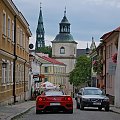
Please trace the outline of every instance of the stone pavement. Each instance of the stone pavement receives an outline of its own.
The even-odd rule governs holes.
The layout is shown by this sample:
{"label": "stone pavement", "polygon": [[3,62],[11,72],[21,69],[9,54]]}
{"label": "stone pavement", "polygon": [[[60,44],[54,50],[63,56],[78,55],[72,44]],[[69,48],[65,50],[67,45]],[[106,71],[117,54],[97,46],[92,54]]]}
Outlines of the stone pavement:
{"label": "stone pavement", "polygon": [[24,101],[26,102],[18,103],[17,103],[14,105],[0,106],[0,120],[10,120],[15,117],[26,112],[35,106],[35,101]]}
{"label": "stone pavement", "polygon": [[[15,117],[20,115],[28,111],[32,108],[35,107],[35,101],[26,101],[22,103],[17,103],[14,105],[1,106],[0,109],[0,120],[11,120],[12,118],[16,118]],[[116,108],[112,105],[110,108],[110,111],[117,113],[119,113],[120,115],[120,108]],[[75,103],[75,100],[74,101]]]}

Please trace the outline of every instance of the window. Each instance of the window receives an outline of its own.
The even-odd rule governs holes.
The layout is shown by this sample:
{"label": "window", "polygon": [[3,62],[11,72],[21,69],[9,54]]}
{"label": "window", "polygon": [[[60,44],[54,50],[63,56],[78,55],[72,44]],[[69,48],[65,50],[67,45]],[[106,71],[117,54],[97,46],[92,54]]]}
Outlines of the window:
{"label": "window", "polygon": [[12,40],[14,43],[14,22],[12,20]]}
{"label": "window", "polygon": [[23,44],[22,40],[23,38],[22,37],[23,33],[22,35],[22,29],[20,29],[20,46],[24,45]]}
{"label": "window", "polygon": [[9,83],[10,81],[10,75],[11,71],[10,66],[10,61],[7,61],[7,65],[6,74],[6,83]]}
{"label": "window", "polygon": [[26,37],[27,38],[26,41],[26,51],[28,51],[28,38]]}
{"label": "window", "polygon": [[17,28],[17,44],[20,44],[19,37],[20,33],[19,35],[20,32],[19,29],[19,25]]}
{"label": "window", "polygon": [[45,67],[45,73],[48,73],[48,67]]}
{"label": "window", "polygon": [[17,67],[16,72],[16,81],[18,84],[19,80],[19,73],[20,75],[19,69],[19,65],[17,65],[16,69]]}
{"label": "window", "polygon": [[4,83],[5,84],[10,82],[10,71],[11,73],[10,68],[10,62],[8,60],[6,63],[4,59],[3,61],[5,64],[6,65],[2,64],[2,83]]}
{"label": "window", "polygon": [[22,45],[24,49],[25,48],[25,44],[24,46],[25,40],[25,33],[23,31],[22,38],[22,43],[23,41]]}
{"label": "window", "polygon": [[48,80],[48,78],[46,78],[45,77],[44,82],[47,82]]}
{"label": "window", "polygon": [[40,41],[38,41],[38,47],[40,47]]}
{"label": "window", "polygon": [[19,65],[19,82],[22,81],[22,67],[23,66]]}
{"label": "window", "polygon": [[10,37],[10,17],[8,15],[8,33],[7,34],[9,39]]}
{"label": "window", "polygon": [[109,56],[112,56],[113,48],[113,43],[111,43],[111,55]]}
{"label": "window", "polygon": [[74,54],[76,54],[76,48],[74,48]]}
{"label": "window", "polygon": [[11,62],[11,83],[13,83],[13,62]]}
{"label": "window", "polygon": [[24,65],[22,65],[22,75],[21,79],[22,77],[21,82],[24,80]]}
{"label": "window", "polygon": [[109,44],[108,49],[108,58],[110,58],[110,49],[111,49]]}
{"label": "window", "polygon": [[5,71],[6,67],[5,69],[2,65],[2,83],[5,83]]}
{"label": "window", "polygon": [[3,34],[6,35],[6,13],[7,12],[3,11]]}
{"label": "window", "polygon": [[60,49],[60,54],[65,54],[65,49],[66,48],[62,47]]}

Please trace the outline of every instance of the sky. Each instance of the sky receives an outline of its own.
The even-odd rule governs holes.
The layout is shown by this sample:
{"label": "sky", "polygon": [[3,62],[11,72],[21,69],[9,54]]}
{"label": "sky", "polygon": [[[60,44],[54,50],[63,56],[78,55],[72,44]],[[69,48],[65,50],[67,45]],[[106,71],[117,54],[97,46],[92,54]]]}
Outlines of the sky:
{"label": "sky", "polygon": [[96,47],[100,42],[100,38],[106,33],[113,30],[118,27],[120,26],[120,0],[13,0],[13,1],[18,9],[24,16],[28,22],[30,26],[30,29],[32,33],[32,37],[30,39],[30,43],[31,43],[35,44],[36,38],[36,31],[40,9],[40,4],[41,2],[44,26],[45,32],[45,44],[47,45],[51,45],[51,41],[55,40],[55,36],[59,33],[59,25],[64,15],[65,6],[66,8],[66,15],[68,20],[71,24],[71,33],[75,41],[78,42],[77,48],[79,49],[83,49],[87,47],[87,43],[88,43],[88,47],[90,47],[92,41],[92,37],[94,37],[94,40],[96,44]]}

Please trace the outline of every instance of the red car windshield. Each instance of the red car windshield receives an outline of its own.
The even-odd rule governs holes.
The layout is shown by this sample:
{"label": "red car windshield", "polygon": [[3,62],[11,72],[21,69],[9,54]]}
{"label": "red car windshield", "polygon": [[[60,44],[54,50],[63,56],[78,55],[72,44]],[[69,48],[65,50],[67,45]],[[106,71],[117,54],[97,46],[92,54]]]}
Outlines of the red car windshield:
{"label": "red car windshield", "polygon": [[44,93],[46,94],[44,95],[49,96],[60,96],[65,94],[61,91],[48,91]]}

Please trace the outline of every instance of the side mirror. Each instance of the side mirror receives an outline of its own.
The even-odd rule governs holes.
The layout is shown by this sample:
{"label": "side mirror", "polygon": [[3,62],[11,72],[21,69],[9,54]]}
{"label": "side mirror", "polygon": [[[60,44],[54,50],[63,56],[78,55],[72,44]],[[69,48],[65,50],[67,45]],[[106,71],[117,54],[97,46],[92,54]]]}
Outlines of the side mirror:
{"label": "side mirror", "polygon": [[107,98],[109,95],[110,94],[106,94]]}
{"label": "side mirror", "polygon": [[82,95],[82,93],[78,93],[78,95]]}

